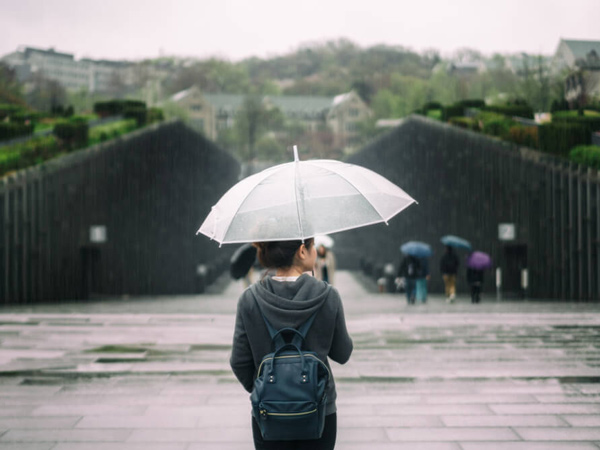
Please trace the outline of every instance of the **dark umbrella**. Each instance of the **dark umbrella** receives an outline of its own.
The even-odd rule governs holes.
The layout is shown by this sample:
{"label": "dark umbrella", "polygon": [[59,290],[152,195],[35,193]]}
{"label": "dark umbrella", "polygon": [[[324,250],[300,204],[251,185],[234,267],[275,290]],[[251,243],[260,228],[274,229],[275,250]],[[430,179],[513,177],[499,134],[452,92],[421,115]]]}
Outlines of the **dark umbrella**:
{"label": "dark umbrella", "polygon": [[475,251],[468,256],[466,263],[467,267],[472,269],[479,270],[483,270],[488,269],[492,267],[492,261],[490,256],[486,253],[478,251]]}
{"label": "dark umbrella", "polygon": [[230,262],[230,274],[232,278],[237,279],[243,278],[254,264],[256,259],[256,248],[251,244],[244,244],[237,249],[232,256]]}

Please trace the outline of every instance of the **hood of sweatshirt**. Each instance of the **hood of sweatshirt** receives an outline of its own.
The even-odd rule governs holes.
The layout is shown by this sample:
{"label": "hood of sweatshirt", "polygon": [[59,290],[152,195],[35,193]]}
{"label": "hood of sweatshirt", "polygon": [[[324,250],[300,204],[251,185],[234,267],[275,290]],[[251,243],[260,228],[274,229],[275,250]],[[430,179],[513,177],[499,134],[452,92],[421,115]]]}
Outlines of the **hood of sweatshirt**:
{"label": "hood of sweatshirt", "polygon": [[302,274],[296,281],[288,282],[275,281],[271,277],[267,277],[254,285],[253,293],[259,304],[261,310],[274,328],[279,329],[286,326],[297,328],[303,324],[313,313],[321,308],[326,300],[330,291],[329,285],[307,274]]}

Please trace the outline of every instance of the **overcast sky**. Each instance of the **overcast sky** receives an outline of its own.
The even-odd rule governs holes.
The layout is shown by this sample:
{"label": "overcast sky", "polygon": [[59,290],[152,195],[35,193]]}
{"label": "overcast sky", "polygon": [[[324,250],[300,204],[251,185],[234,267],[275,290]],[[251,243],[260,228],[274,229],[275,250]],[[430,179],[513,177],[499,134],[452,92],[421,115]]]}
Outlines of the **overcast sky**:
{"label": "overcast sky", "polygon": [[600,0],[360,0],[304,0],[298,1],[272,0],[0,0],[0,57],[15,50],[21,45],[44,48],[53,47],[58,51],[74,53],[77,58],[136,59],[169,55],[202,57],[215,56],[236,60],[251,56],[265,57],[287,53],[304,44],[345,37],[363,47],[379,44],[398,45],[417,51],[434,48],[447,55],[462,47],[476,48],[486,54],[520,52],[553,54],[560,38],[600,40]]}

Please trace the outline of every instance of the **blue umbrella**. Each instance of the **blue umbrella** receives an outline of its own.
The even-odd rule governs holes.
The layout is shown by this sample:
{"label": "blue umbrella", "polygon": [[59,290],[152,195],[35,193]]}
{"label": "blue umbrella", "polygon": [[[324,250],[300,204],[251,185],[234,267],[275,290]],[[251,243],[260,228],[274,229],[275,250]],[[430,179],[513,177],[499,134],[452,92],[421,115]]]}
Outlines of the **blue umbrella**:
{"label": "blue umbrella", "polygon": [[463,248],[461,249],[471,250],[471,246],[470,242],[462,238],[452,235],[446,235],[441,238],[441,242],[445,245],[457,248]]}
{"label": "blue umbrella", "polygon": [[417,241],[409,241],[405,243],[400,247],[401,252],[407,255],[411,255],[420,258],[429,258],[432,254],[431,246],[423,242]]}

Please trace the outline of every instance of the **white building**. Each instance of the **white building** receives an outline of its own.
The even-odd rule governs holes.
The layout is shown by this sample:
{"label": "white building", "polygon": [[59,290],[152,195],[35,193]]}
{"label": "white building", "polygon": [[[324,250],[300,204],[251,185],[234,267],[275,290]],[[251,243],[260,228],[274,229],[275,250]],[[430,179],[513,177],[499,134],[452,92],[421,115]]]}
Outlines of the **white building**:
{"label": "white building", "polygon": [[41,74],[46,78],[56,81],[69,90],[85,89],[91,92],[109,92],[115,83],[119,82],[125,85],[131,84],[133,75],[132,64],[127,62],[100,60],[84,59],[76,60],[73,54],[58,52],[51,48],[46,50],[29,47],[20,47],[17,51],[0,58],[4,62],[16,70],[19,81],[25,82],[30,81],[35,74]]}

